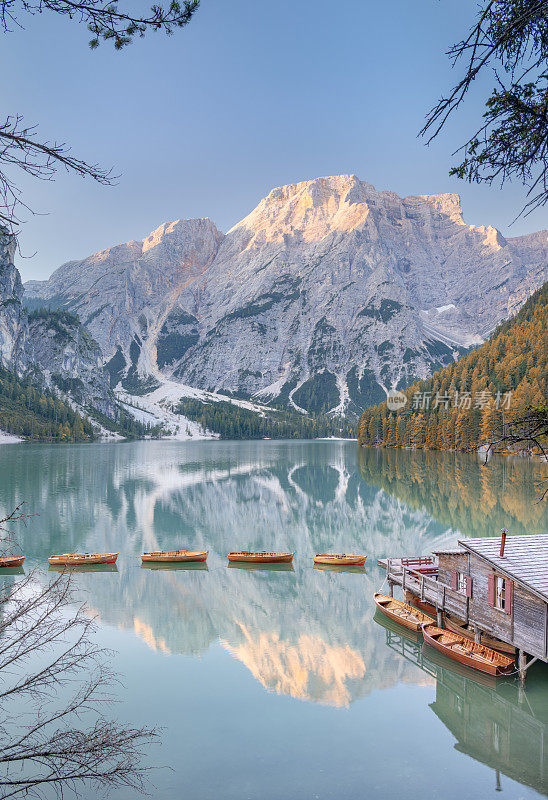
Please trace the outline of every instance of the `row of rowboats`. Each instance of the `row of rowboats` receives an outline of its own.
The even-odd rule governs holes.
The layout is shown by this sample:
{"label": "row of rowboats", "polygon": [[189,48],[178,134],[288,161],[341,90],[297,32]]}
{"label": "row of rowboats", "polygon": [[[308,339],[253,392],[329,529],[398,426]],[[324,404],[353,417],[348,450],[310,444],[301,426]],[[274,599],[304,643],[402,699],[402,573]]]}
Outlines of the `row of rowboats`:
{"label": "row of rowboats", "polygon": [[[510,646],[495,639],[489,640],[495,647],[489,647],[483,642],[473,641],[473,633],[465,628],[464,624],[446,617],[445,621],[450,630],[437,627],[433,618],[426,613],[430,608],[423,605],[423,610],[395,598],[376,592],[374,598],[377,610],[406,629],[423,634],[424,642],[455,661],[477,670],[497,677],[511,673],[514,668],[514,658],[509,657]],[[47,560],[51,566],[77,566],[115,564],[119,553],[66,553],[52,556]],[[295,552],[257,551],[235,551],[228,554],[228,562],[258,564],[292,564]],[[208,559],[208,551],[169,550],[143,553],[141,557],[143,563],[203,563]],[[314,556],[314,563],[326,566],[361,566],[365,564],[366,556],[346,554],[322,553]],[[21,567],[25,558],[24,556],[0,556],[0,567]]]}
{"label": "row of rowboats", "polygon": [[[79,566],[109,564],[115,564],[119,553],[65,553],[49,557],[48,561],[51,566]],[[143,563],[202,563],[206,561],[208,556],[208,551],[166,550],[142,553],[141,559]],[[228,562],[264,564],[292,564],[295,552],[253,551],[236,551],[228,554]],[[327,566],[364,566],[367,556],[360,555],[328,553],[319,553],[314,558],[314,563]],[[5,556],[0,558],[0,567],[21,567],[26,556],[13,557]]]}
{"label": "row of rowboats", "polygon": [[[375,593],[374,598],[378,610],[389,618],[411,631],[422,633],[425,644],[429,645],[451,659],[481,672],[497,677],[510,674],[514,669],[514,660],[508,654],[474,641],[470,637],[471,632],[456,624],[454,630],[448,630],[437,627],[434,619],[422,611],[407,603],[380,593]],[[507,647],[502,641],[492,640],[498,644]]]}

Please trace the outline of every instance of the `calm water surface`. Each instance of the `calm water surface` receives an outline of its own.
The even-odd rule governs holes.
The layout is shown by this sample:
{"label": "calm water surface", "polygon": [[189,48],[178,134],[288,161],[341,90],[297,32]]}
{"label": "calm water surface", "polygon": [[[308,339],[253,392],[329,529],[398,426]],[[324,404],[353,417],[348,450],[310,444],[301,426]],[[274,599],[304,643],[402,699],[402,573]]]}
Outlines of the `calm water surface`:
{"label": "calm water surface", "polygon": [[[391,798],[494,798],[501,789],[509,799],[548,795],[548,666],[533,667],[524,694],[513,680],[495,684],[453,670],[447,662],[374,615],[373,593],[384,581],[375,559],[380,556],[429,553],[433,548],[456,544],[458,536],[496,535],[503,525],[516,535],[548,531],[546,504],[536,504],[533,483],[539,469],[524,461],[496,461],[483,469],[474,457],[453,454],[359,451],[355,442],[178,443],[148,442],[80,446],[10,445],[0,447],[0,510],[9,510],[24,499],[36,517],[21,535],[27,555],[26,570],[43,563],[51,553],[81,550],[120,551],[116,571],[77,574],[76,582],[100,621],[98,640],[116,650],[115,667],[124,680],[120,703],[110,711],[124,721],[162,727],[161,743],[151,757],[170,767],[154,773],[153,797],[197,800]],[[227,568],[226,552],[240,548],[296,550],[293,571]],[[209,549],[208,569],[149,569],[139,565],[142,550],[178,548]],[[324,550],[366,552],[369,557],[364,572],[332,572],[312,568],[312,554]],[[112,795],[119,800],[134,796],[122,791]]]}

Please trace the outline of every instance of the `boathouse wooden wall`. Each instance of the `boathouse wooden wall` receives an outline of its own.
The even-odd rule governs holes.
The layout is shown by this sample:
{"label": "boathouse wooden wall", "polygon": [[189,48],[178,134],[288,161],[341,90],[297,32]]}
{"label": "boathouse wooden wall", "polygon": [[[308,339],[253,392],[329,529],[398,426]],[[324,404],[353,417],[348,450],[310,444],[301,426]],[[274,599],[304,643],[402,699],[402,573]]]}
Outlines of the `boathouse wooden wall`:
{"label": "boathouse wooden wall", "polygon": [[467,552],[459,553],[448,553],[438,552],[438,579],[443,583],[450,587],[452,584],[452,575],[454,571],[469,574],[469,555]]}
{"label": "boathouse wooden wall", "polygon": [[471,552],[469,556],[470,568],[470,575],[472,579],[472,595],[469,608],[470,621],[478,626],[483,630],[488,631],[504,641],[513,644],[512,625],[512,613],[508,614],[490,605],[488,594],[488,582],[489,576],[494,574],[492,566]]}
{"label": "boathouse wooden wall", "polygon": [[490,605],[488,594],[488,580],[490,575],[499,574],[488,562],[471,552],[463,553],[438,553],[439,569],[438,577],[440,582],[451,588],[453,571],[469,574],[472,579],[472,589],[469,604],[469,623],[474,625],[504,641],[510,643],[530,654],[548,661],[548,608],[546,603],[532,592],[512,581],[512,604],[510,615]]}
{"label": "boathouse wooden wall", "polygon": [[546,604],[538,598],[515,583],[513,594],[514,642],[517,647],[532,655],[538,655],[542,658],[546,658],[546,631],[547,609]]}

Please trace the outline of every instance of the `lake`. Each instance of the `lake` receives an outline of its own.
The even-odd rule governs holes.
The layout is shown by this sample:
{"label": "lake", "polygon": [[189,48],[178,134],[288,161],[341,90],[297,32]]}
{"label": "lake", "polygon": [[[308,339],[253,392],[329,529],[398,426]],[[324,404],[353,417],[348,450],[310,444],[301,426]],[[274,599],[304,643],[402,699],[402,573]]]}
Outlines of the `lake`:
{"label": "lake", "polygon": [[[418,555],[456,543],[458,537],[496,535],[504,525],[514,535],[548,532],[547,503],[536,503],[539,467],[523,460],[495,459],[484,468],[475,457],[461,454],[360,450],[354,442],[154,442],[82,445],[6,445],[0,448],[0,509],[7,511],[22,501],[35,517],[18,533],[27,555],[25,570],[45,566],[50,553],[72,551],[120,551],[116,571],[75,574],[76,584],[98,619],[97,640],[116,651],[112,664],[123,680],[119,702],[108,711],[125,722],[159,727],[161,743],[153,747],[151,759],[168,767],[153,773],[152,797],[197,800],[260,800],[387,798],[492,798],[501,788],[510,799],[548,795],[548,666],[533,666],[524,693],[513,678],[494,684],[457,670],[396,627],[374,616],[373,592],[383,587],[384,573],[375,563],[379,556]],[[140,566],[140,554],[147,549],[209,549],[207,569],[151,569]],[[226,552],[237,549],[296,550],[292,570],[228,568]],[[313,569],[312,555],[324,550],[368,553],[365,571],[338,572]],[[122,800],[135,795],[121,790],[110,796]]]}

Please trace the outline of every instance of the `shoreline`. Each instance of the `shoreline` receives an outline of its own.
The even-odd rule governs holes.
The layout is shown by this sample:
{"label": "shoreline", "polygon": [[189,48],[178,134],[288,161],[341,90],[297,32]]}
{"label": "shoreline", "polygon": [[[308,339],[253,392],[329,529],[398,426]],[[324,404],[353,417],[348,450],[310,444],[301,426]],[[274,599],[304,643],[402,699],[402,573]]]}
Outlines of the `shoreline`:
{"label": "shoreline", "polygon": [[4,431],[0,430],[0,445],[5,444],[10,444],[21,443],[25,441],[24,439],[18,436],[8,433]]}

